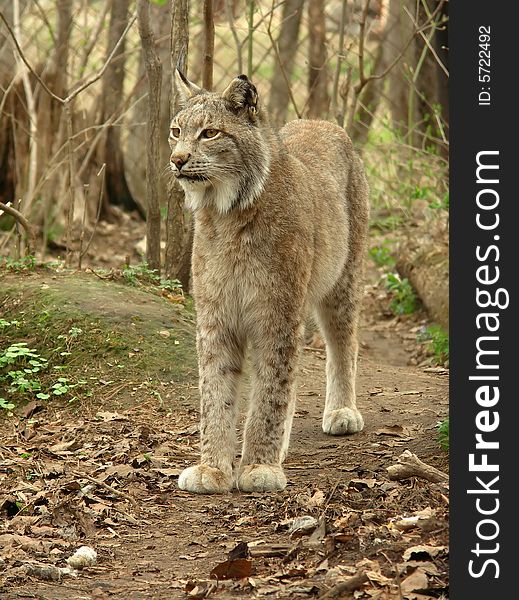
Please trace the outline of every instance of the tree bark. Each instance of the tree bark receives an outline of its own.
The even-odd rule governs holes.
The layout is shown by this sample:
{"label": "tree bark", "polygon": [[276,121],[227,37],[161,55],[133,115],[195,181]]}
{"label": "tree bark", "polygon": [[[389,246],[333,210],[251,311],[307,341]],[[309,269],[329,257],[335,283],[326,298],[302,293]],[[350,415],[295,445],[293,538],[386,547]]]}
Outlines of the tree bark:
{"label": "tree bark", "polygon": [[[371,125],[382,96],[384,85],[384,78],[369,81],[366,85],[360,97],[356,114],[353,121],[353,125],[349,133],[352,139],[357,146],[362,146],[366,143]],[[383,37],[377,49],[377,54],[374,62],[373,73],[378,73],[383,71],[387,63],[385,49],[385,41]]]}
{"label": "tree bark", "polygon": [[[110,126],[107,130],[103,153],[104,157],[100,162],[106,162],[106,192],[105,197],[108,203],[120,206],[129,211],[137,210],[141,216],[145,215],[141,207],[137,205],[128,187],[125,175],[124,162],[119,127]],[[126,40],[123,40],[105,72],[102,82],[102,99],[101,122],[104,122],[120,109],[125,75],[125,54]],[[107,58],[121,37],[128,22],[128,16],[129,0],[112,0],[108,37]]]}
{"label": "tree bark", "polygon": [[268,108],[272,123],[278,127],[282,126],[286,121],[290,98],[287,82],[291,82],[298,45],[299,33],[302,19],[304,0],[287,0],[283,5],[282,22],[277,42],[280,60],[275,65],[270,87],[270,98]]}
{"label": "tree bark", "polygon": [[162,74],[162,65],[155,49],[155,42],[153,32],[150,25],[150,13],[149,0],[138,0],[137,6],[139,30],[144,57],[148,82],[148,112],[146,146],[147,158],[146,180],[147,196],[147,213],[146,256],[149,268],[160,274],[161,261],[160,256],[160,247],[161,231],[158,181],[160,174],[159,164],[160,158],[159,138],[160,134],[160,109]]}
{"label": "tree bark", "polygon": [[[417,141],[415,134],[408,130],[418,122],[417,106],[413,99],[415,93],[411,81],[411,69],[416,65],[416,40],[413,40],[398,63],[392,70],[389,75],[388,99],[394,128],[407,138],[406,142],[412,145]],[[405,12],[404,6],[414,15],[415,0],[390,0],[389,4],[388,27],[387,46],[389,63],[400,54],[406,42],[413,33],[414,27],[409,15]]]}
{"label": "tree bark", "polygon": [[[184,212],[184,194],[176,180],[170,179],[168,186],[168,205],[166,227],[165,273],[167,278],[174,279],[178,278],[187,241],[186,220]],[[180,101],[174,80],[174,72],[177,67],[182,73],[187,74],[187,62],[189,42],[189,0],[176,0],[173,4],[171,23],[171,46],[172,88],[170,107],[171,116],[178,112],[180,105]],[[188,281],[181,281],[185,290],[188,286]]]}
{"label": "tree bark", "polygon": [[202,76],[202,87],[207,90],[211,91],[213,86],[213,68],[214,46],[214,37],[215,33],[214,28],[214,23],[213,4],[212,0],[204,0],[204,5],[203,9],[204,17],[203,21],[204,37],[204,50]]}
{"label": "tree bark", "polygon": [[[150,26],[154,33],[156,42],[155,48],[162,65],[162,72],[160,122],[158,137],[160,152],[159,162],[161,169],[161,173],[158,179],[159,197],[164,206],[167,201],[167,175],[164,171],[169,160],[170,151],[168,141],[168,133],[170,117],[171,72],[170,49],[171,15],[169,3],[163,6],[150,1]],[[142,161],[142,149],[145,145],[147,134],[145,124],[147,119],[148,109],[146,100],[141,100],[135,104],[129,116],[129,121],[132,125],[127,132],[127,146],[124,153],[125,173],[129,189],[136,202],[142,206],[146,206],[146,161]],[[145,74],[146,69],[144,56],[141,52],[138,70],[138,77],[143,79],[135,91],[135,97],[141,97],[147,93],[147,88]]]}
{"label": "tree bark", "polygon": [[324,4],[324,0],[309,0],[308,5],[309,29],[309,62],[308,85],[308,117],[313,118],[325,118],[328,112],[330,100],[327,88],[327,60],[325,19]]}

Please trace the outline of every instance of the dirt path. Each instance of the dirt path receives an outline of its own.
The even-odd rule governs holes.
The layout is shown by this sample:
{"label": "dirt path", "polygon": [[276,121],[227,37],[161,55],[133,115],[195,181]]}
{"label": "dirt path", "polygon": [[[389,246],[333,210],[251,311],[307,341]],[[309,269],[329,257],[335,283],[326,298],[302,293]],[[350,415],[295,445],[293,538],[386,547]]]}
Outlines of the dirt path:
{"label": "dirt path", "polygon": [[[304,350],[300,371],[298,405],[294,423],[291,450],[285,465],[289,482],[286,491],[270,495],[233,493],[219,497],[196,497],[177,489],[176,476],[185,465],[196,463],[198,438],[196,381],[175,385],[164,382],[160,404],[155,398],[137,402],[140,393],[117,405],[92,406],[89,413],[78,415],[65,408],[50,415],[38,427],[2,425],[1,457],[3,526],[0,535],[0,599],[34,598],[78,600],[124,598],[128,600],[219,597],[313,598],[358,573],[368,573],[368,579],[340,597],[420,599],[440,598],[447,588],[448,502],[445,489],[422,480],[389,481],[386,470],[406,448],[425,461],[447,471],[447,455],[438,448],[436,425],[448,411],[448,379],[446,370],[410,366],[407,347],[416,336],[417,319],[400,322],[382,317],[374,292],[367,294],[358,375],[358,401],[365,418],[365,431],[350,437],[328,437],[320,429],[325,384],[323,351],[312,347]],[[27,565],[37,563],[65,567],[64,559],[82,544],[94,547],[98,554],[97,564],[72,577],[62,574],[60,581],[46,581]],[[227,568],[239,569],[237,577],[217,583],[209,574],[241,542],[248,542],[250,557],[220,568],[220,578]],[[318,528],[300,535],[288,532],[292,519],[305,516],[317,519]],[[16,515],[9,512],[17,492],[24,494],[29,508]],[[31,453],[35,463],[23,466],[23,453]],[[416,516],[414,524],[399,525],[403,517]],[[421,550],[405,551],[420,544],[427,547]],[[56,570],[47,577],[59,577]]]}

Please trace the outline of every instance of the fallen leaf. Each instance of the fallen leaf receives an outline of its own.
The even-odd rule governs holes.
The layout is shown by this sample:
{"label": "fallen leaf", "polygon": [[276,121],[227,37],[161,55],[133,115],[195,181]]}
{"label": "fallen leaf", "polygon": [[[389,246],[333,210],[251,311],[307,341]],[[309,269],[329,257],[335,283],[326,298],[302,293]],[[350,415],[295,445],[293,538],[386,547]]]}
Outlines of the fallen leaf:
{"label": "fallen leaf", "polygon": [[118,420],[128,420],[128,417],[120,414],[118,412],[100,411],[96,413],[96,418],[105,422],[108,422]]}
{"label": "fallen leaf", "polygon": [[402,581],[400,585],[402,592],[413,592],[419,590],[426,590],[428,587],[428,579],[426,573],[422,569],[418,568],[413,573],[408,576]]}
{"label": "fallen leaf", "polygon": [[309,508],[316,508],[321,507],[324,503],[325,499],[325,495],[323,491],[318,489],[317,489],[309,500],[308,499],[307,506]]}
{"label": "fallen leaf", "polygon": [[252,562],[250,559],[241,558],[234,560],[228,560],[218,564],[210,573],[210,577],[220,580],[248,578],[252,572]]}
{"label": "fallen leaf", "polygon": [[363,488],[367,487],[367,488],[371,489],[377,484],[377,480],[373,478],[369,478],[365,479],[356,478],[350,480],[349,485],[350,487]]}
{"label": "fallen leaf", "polygon": [[249,558],[249,550],[247,542],[239,542],[233,549],[229,551],[228,556],[228,561],[234,561],[240,559]]}
{"label": "fallen leaf", "polygon": [[409,429],[400,425],[391,425],[389,426],[385,426],[377,429],[374,433],[377,435],[386,435],[400,437],[404,437],[409,435]]}
{"label": "fallen leaf", "polygon": [[447,551],[447,546],[441,546],[417,545],[409,548],[404,552],[403,557],[404,561],[408,561],[412,558],[419,560],[423,558],[423,560],[427,560],[435,557],[439,554]]}

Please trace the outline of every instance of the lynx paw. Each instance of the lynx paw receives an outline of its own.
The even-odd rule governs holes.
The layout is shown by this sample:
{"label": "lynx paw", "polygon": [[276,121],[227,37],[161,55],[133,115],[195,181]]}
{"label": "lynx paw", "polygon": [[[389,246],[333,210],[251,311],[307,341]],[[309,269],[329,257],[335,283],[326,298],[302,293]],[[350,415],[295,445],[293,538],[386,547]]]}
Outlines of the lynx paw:
{"label": "lynx paw", "polygon": [[224,493],[230,491],[232,484],[232,478],[219,469],[205,465],[197,465],[183,470],[179,477],[178,484],[180,489],[195,493],[204,494]]}
{"label": "lynx paw", "polygon": [[242,491],[253,492],[255,491],[260,492],[283,490],[286,486],[287,481],[285,476],[281,467],[277,465],[259,464],[247,465],[241,470],[237,483],[237,488]]}
{"label": "lynx paw", "polygon": [[354,433],[361,431],[364,426],[363,418],[360,412],[356,409],[344,407],[344,408],[333,410],[324,414],[323,419],[323,432],[332,435],[342,435]]}

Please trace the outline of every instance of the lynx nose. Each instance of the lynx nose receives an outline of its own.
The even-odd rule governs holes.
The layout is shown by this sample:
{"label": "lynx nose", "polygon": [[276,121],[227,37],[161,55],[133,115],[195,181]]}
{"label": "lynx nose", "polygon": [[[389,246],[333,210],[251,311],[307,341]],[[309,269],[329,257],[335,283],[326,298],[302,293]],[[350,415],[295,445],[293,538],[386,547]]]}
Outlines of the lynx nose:
{"label": "lynx nose", "polygon": [[182,153],[184,154],[179,154],[171,156],[171,161],[177,168],[180,171],[182,168],[188,161],[191,155],[190,153]]}

